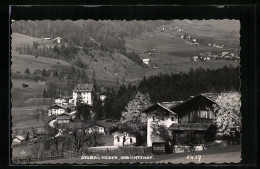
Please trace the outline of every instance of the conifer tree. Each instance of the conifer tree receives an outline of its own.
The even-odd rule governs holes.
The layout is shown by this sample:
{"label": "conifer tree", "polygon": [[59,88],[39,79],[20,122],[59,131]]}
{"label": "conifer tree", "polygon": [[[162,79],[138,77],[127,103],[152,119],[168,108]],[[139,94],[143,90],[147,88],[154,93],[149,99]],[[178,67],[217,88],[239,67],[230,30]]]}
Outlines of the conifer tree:
{"label": "conifer tree", "polygon": [[24,73],[28,75],[30,74],[30,71],[27,67]]}

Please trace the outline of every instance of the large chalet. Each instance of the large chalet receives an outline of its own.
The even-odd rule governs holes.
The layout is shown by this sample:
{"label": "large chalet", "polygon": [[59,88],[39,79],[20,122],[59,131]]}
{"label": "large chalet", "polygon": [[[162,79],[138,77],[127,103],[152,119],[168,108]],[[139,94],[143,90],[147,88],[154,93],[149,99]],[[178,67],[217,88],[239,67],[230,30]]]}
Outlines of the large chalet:
{"label": "large chalet", "polygon": [[159,103],[153,105],[142,111],[147,114],[147,146],[151,147],[153,142],[160,142],[164,141],[160,138],[153,136],[152,132],[154,125],[163,125],[167,127],[169,131],[171,131],[173,139],[176,145],[180,140],[181,136],[187,131],[194,131],[196,137],[195,144],[204,144],[205,140],[204,139],[211,127],[214,123],[215,115],[213,109],[216,104],[213,100],[204,95],[198,95],[184,102],[175,102],[171,105],[167,105]]}

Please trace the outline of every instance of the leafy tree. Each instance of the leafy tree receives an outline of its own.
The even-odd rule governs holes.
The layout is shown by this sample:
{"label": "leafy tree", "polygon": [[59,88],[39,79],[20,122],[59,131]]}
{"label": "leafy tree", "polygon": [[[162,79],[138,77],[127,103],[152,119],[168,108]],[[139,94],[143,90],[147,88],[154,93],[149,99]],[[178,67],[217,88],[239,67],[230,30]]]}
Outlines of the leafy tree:
{"label": "leafy tree", "polygon": [[162,141],[169,142],[173,143],[172,142],[172,138],[173,138],[171,133],[168,129],[167,131],[167,127],[163,125],[153,124],[152,129],[153,129],[152,134],[152,135],[157,137],[158,139],[162,139]]}
{"label": "leafy tree", "polygon": [[146,133],[147,117],[145,113],[142,113],[142,109],[143,110],[149,106],[151,105],[150,99],[148,95],[147,94],[143,94],[139,92],[137,92],[133,99],[129,102],[122,114],[121,120],[122,124],[127,124],[136,134],[138,133],[143,139],[146,137]]}
{"label": "leafy tree", "polygon": [[237,132],[240,133],[241,125],[241,115],[240,111],[241,103],[241,94],[238,92],[229,92],[225,93],[221,93],[216,100],[216,102],[218,105],[219,106],[215,106],[216,118],[216,124],[218,129],[217,134],[221,136],[227,137],[231,137],[232,135],[232,130]]}

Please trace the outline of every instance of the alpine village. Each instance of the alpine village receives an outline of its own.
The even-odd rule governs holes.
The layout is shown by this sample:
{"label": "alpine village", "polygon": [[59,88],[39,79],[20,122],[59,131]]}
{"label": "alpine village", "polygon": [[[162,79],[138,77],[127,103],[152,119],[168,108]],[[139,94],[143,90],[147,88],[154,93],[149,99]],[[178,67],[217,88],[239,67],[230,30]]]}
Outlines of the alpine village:
{"label": "alpine village", "polygon": [[209,154],[217,156],[221,153],[232,153],[240,155],[241,103],[240,98],[239,59],[239,24],[235,21],[228,20],[208,21],[172,20],[142,21],[97,21],[91,20],[67,21],[18,21],[12,20],[12,27],[12,108],[11,112],[12,134],[12,164],[43,163],[98,163],[103,159],[102,163],[133,162],[159,162],[165,159],[173,163],[176,157],[191,158]]}

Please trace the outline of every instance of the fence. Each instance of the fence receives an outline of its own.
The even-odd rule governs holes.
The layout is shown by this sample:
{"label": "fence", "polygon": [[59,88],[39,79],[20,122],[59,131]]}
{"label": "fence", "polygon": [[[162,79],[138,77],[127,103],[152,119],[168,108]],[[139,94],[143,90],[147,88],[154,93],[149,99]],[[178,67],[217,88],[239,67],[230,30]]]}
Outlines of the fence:
{"label": "fence", "polygon": [[81,157],[81,152],[73,151],[67,151],[69,152],[65,152],[59,155],[51,156],[42,156],[42,155],[39,157],[33,157],[29,156],[21,157],[13,157],[12,159],[12,163],[15,164],[23,164],[36,162],[52,160],[61,159],[66,159],[76,157]]}
{"label": "fence", "polygon": [[85,153],[77,151],[72,151],[64,152],[63,154],[54,156],[45,156],[45,157],[41,155],[40,157],[33,157],[29,156],[21,157],[13,157],[12,159],[12,163],[15,164],[23,164],[37,162],[51,160],[62,159],[75,158],[79,158],[83,155],[88,154],[110,155],[116,156],[125,155],[140,155],[151,154],[152,152],[152,147],[117,147],[111,146],[109,147],[91,147],[87,149],[86,149]]}
{"label": "fence", "polygon": [[22,164],[34,162],[43,161],[51,160],[60,159],[64,159],[64,156],[62,155],[58,156],[54,156],[40,157],[36,158],[38,157],[30,157],[30,156],[22,158],[13,157],[12,159],[12,163],[15,164]]}

